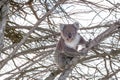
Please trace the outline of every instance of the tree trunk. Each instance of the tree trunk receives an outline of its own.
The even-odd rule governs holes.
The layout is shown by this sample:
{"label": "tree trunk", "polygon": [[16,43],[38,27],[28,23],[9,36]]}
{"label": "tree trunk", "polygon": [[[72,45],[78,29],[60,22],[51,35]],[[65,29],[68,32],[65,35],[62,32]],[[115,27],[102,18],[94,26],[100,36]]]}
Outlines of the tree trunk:
{"label": "tree trunk", "polygon": [[8,9],[7,0],[6,2],[3,0],[1,2],[0,0],[1,5],[0,3],[0,49],[2,49],[4,45],[4,32],[6,24],[7,18]]}

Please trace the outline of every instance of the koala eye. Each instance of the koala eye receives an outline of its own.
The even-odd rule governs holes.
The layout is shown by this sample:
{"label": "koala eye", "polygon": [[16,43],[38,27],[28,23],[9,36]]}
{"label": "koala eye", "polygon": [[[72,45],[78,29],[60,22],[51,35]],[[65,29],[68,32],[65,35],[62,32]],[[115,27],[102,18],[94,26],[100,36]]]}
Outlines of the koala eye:
{"label": "koala eye", "polygon": [[68,32],[64,32],[64,36],[66,36],[67,37],[69,33]]}
{"label": "koala eye", "polygon": [[67,36],[68,34],[70,33],[66,31]]}

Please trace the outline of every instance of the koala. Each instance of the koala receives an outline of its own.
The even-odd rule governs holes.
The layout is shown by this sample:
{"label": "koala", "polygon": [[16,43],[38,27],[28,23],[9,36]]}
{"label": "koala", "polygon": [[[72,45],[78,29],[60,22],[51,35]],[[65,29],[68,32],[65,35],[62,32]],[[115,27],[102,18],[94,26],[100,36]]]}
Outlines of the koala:
{"label": "koala", "polygon": [[[77,32],[79,28],[79,24],[80,23],[76,22],[72,24],[60,24],[59,28],[60,26],[60,30],[61,38],[59,40],[57,45],[56,45],[55,60],[58,66],[61,70],[64,70],[66,65],[70,63],[69,62],[75,57],[80,55],[76,52],[78,52],[77,50],[79,45],[82,47],[81,50],[84,48],[85,48],[86,43],[87,43],[85,39]],[[71,53],[66,53],[66,52],[70,52]],[[75,52],[77,53],[74,53]]]}

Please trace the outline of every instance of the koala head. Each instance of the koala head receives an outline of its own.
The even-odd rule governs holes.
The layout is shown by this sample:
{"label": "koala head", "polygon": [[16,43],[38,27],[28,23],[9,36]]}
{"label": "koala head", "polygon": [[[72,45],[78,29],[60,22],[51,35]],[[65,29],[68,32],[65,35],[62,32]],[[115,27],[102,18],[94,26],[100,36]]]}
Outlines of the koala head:
{"label": "koala head", "polygon": [[77,31],[79,28],[79,24],[80,23],[76,22],[72,24],[60,24],[60,30],[62,38],[66,41],[70,42],[75,39],[77,32]]}

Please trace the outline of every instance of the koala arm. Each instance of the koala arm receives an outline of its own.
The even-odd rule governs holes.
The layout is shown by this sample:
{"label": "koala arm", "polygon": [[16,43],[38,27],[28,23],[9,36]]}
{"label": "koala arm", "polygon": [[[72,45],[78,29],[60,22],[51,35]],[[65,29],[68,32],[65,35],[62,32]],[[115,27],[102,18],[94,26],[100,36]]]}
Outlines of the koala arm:
{"label": "koala arm", "polygon": [[75,57],[80,55],[77,50],[73,49],[74,48],[70,48],[66,46],[64,48],[64,54],[69,57]]}
{"label": "koala arm", "polygon": [[89,39],[87,42],[81,35],[81,38],[79,42],[79,44],[85,46],[83,47],[88,48],[89,45],[92,39]]}
{"label": "koala arm", "polygon": [[56,46],[56,50],[58,51],[62,51],[60,52],[64,51],[64,44],[65,46],[64,41],[61,37],[60,40],[59,40],[57,45]]}
{"label": "koala arm", "polygon": [[86,44],[87,42],[81,35],[80,39],[79,44]]}
{"label": "koala arm", "polygon": [[80,39],[79,44],[83,46],[83,47],[80,51],[82,56],[83,55],[87,55],[88,51],[86,48],[88,48],[90,43],[91,39],[88,41],[86,41],[81,35]]}

